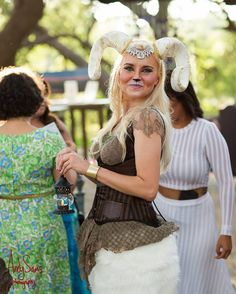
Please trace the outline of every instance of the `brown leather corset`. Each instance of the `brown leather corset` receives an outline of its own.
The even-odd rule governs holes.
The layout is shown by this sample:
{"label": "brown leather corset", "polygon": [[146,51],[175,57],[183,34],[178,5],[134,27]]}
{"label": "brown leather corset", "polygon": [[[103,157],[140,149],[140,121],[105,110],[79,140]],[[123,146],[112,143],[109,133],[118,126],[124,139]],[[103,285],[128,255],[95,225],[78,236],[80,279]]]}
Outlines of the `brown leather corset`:
{"label": "brown leather corset", "polygon": [[[102,184],[98,184],[97,187],[95,197],[92,208],[87,218],[93,218],[97,224],[103,224],[108,222],[129,221],[138,221],[146,224],[151,226],[158,227],[160,223],[152,206],[152,203],[141,198],[136,197],[125,194]],[[126,157],[124,162],[114,165],[108,165],[103,163],[99,157],[98,159],[98,163],[100,166],[113,171],[121,174],[135,176],[136,174],[136,170],[134,154],[134,145],[132,136],[127,137],[126,144],[128,152],[127,153],[129,156]]]}
{"label": "brown leather corset", "polygon": [[95,198],[93,205],[88,217],[94,219],[95,222],[100,225],[108,222],[131,221],[138,221],[154,227],[159,227],[160,223],[152,206],[151,202],[146,201],[142,199],[125,194],[106,186],[97,187]]}

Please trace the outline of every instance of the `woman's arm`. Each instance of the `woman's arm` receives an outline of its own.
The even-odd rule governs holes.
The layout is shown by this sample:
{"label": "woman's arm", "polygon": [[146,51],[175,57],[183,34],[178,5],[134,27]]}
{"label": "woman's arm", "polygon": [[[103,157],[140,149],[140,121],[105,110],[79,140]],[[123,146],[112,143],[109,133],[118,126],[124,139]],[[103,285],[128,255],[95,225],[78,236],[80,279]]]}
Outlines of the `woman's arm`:
{"label": "woman's arm", "polygon": [[102,183],[109,186],[114,189],[118,190],[127,194],[146,199],[146,200],[151,201],[155,199],[159,187],[160,165],[161,143],[161,139],[160,134],[154,133],[148,137],[144,134],[142,130],[134,130],[135,144],[135,159],[137,175],[135,176],[128,176],[109,171],[109,170],[102,168],[99,169],[97,177],[97,180]]}
{"label": "woman's arm", "polygon": [[233,179],[228,148],[225,140],[215,125],[212,122],[208,127],[206,135],[206,153],[214,174],[216,178],[218,184],[220,204],[221,204],[222,225],[221,230],[221,234],[226,235],[232,235],[232,221],[235,195],[234,194],[234,188]]}
{"label": "woman's arm", "polygon": [[75,143],[74,143],[72,138],[65,124],[57,117],[55,117],[55,122],[65,142],[67,146],[71,148],[72,150],[76,151],[77,149],[77,147]]}
{"label": "woman's arm", "polygon": [[206,153],[214,174],[216,178],[218,184],[220,204],[221,206],[221,234],[218,240],[216,247],[217,258],[227,258],[232,250],[232,241],[231,237],[232,233],[232,223],[234,203],[234,186],[229,154],[227,145],[223,137],[215,125],[213,123],[208,126],[206,137]]}
{"label": "woman's arm", "polygon": [[[141,132],[143,131],[135,131],[135,157],[137,176],[129,176],[120,174],[101,167],[98,171],[96,179],[100,182],[112,188],[124,193],[151,201],[155,199],[158,188],[160,166],[161,140],[159,134],[152,134],[149,138]],[[63,174],[72,169],[81,174],[86,175],[89,165],[88,161],[79,157],[79,155],[67,148],[58,154],[57,159],[57,169]]]}
{"label": "woman's arm", "polygon": [[[133,176],[123,175],[101,167],[98,171],[96,179],[100,182],[112,188],[124,193],[151,201],[155,199],[159,184],[161,147],[161,138],[158,132],[155,128],[151,128],[148,130],[138,129],[134,128],[134,133],[135,143],[134,147],[135,151],[135,159],[137,175]],[[57,159],[57,169],[62,173],[64,173],[71,169],[75,170],[79,173],[85,175],[89,166],[89,162],[81,158],[75,152],[71,152],[68,148],[58,154]],[[150,126],[154,124],[156,117],[151,116]]]}

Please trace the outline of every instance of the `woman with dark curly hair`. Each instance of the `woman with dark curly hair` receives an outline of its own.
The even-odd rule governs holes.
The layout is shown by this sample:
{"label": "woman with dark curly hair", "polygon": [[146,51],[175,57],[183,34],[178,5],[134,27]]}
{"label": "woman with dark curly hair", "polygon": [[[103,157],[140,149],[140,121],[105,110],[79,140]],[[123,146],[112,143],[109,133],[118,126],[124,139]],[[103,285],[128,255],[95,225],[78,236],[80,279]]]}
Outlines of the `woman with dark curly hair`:
{"label": "woman with dark curly hair", "polygon": [[[63,122],[59,117],[50,111],[49,106],[49,99],[51,92],[50,86],[46,80],[42,77],[43,88],[41,90],[44,100],[34,115],[31,117],[30,122],[33,126],[40,128],[46,126],[50,129],[51,125],[55,127],[54,124],[55,123],[63,138],[67,146],[76,152],[77,147],[72,138],[67,128]],[[89,293],[84,284],[79,277],[79,272],[77,260],[78,256],[78,250],[76,242],[76,235],[77,225],[74,224],[77,223],[77,215],[75,212],[74,214],[64,215],[62,217],[67,233],[69,257],[71,271],[72,289],[72,293]]]}
{"label": "woman with dark curly hair", "polygon": [[[41,93],[42,82],[37,75],[25,69],[12,67],[0,70],[0,120],[6,121],[0,128],[0,233],[1,237],[0,250],[0,257],[4,258],[14,279],[14,293],[27,293],[32,290],[37,293],[71,293],[69,264],[66,235],[65,229],[61,218],[53,214],[55,204],[54,197],[54,180],[59,176],[55,169],[54,158],[58,151],[65,145],[57,128],[36,128],[30,124],[30,117],[36,112],[43,100]],[[74,183],[76,179],[76,173],[70,172],[66,176],[70,183]]]}

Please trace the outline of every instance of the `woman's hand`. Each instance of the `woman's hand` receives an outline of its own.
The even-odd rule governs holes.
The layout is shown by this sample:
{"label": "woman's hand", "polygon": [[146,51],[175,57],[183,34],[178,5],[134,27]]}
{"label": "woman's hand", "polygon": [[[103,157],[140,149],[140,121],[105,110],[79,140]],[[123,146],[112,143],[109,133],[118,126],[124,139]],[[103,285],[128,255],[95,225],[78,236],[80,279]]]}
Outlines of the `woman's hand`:
{"label": "woman's hand", "polygon": [[78,154],[69,148],[65,148],[57,154],[56,161],[56,168],[60,173],[61,174],[65,175],[70,169],[72,169],[78,173],[84,175],[88,169],[89,163],[87,160],[80,158]]}
{"label": "woman's hand", "polygon": [[231,252],[232,248],[232,237],[228,235],[220,235],[220,236],[217,243],[216,248],[216,253],[218,255],[214,258],[218,259],[222,259],[220,258],[227,259]]}

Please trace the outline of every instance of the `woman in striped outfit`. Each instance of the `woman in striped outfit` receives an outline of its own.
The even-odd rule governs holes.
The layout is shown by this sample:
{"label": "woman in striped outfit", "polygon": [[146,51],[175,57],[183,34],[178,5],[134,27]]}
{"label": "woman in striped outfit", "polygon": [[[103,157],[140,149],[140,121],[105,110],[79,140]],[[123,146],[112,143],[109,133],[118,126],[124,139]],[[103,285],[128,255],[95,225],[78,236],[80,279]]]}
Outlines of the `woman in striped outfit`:
{"label": "woman in striped outfit", "polygon": [[[216,126],[212,123],[202,118],[203,113],[191,82],[183,93],[176,92],[172,89],[169,81],[166,81],[166,92],[170,99],[172,111],[173,136],[172,141],[172,160],[166,173],[161,174],[159,192],[155,202],[165,218],[179,224],[178,245],[180,257],[181,279],[179,290],[179,294],[231,294],[235,293],[232,287],[224,259],[229,257],[232,247],[232,221],[234,202],[234,188],[228,149],[225,141]],[[222,217],[220,235],[217,231],[216,222],[212,197],[207,191],[209,172],[213,171],[218,183]]]}

